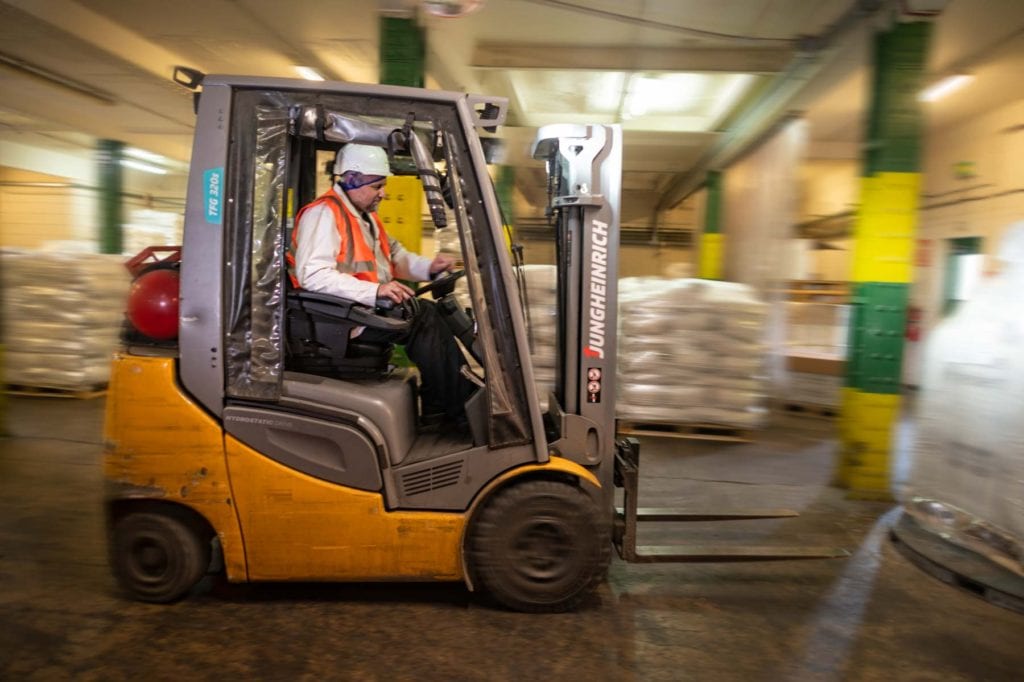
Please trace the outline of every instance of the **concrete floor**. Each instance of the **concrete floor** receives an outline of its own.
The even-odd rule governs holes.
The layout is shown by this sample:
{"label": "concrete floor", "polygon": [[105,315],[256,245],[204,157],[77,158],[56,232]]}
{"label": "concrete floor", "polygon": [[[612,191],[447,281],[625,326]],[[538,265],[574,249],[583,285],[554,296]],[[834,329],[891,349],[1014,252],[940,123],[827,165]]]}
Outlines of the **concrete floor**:
{"label": "concrete floor", "polygon": [[642,446],[642,505],[709,509],[789,506],[804,512],[796,520],[677,526],[644,531],[644,542],[824,544],[846,546],[854,555],[844,560],[751,564],[627,565],[616,561],[596,597],[576,614],[532,616],[494,610],[473,599],[460,585],[213,585],[206,593],[167,607],[136,603],[120,597],[107,568],[101,514],[100,440],[103,402],[18,398],[9,403],[10,437],[0,443],[0,679],[82,680],[163,679],[531,680],[1020,680],[1024,672],[1024,617],[930,578],[894,550],[886,532],[896,513],[890,504],[846,501],[841,492],[828,487],[836,449],[828,422],[789,417],[751,445],[728,445],[650,438]]}

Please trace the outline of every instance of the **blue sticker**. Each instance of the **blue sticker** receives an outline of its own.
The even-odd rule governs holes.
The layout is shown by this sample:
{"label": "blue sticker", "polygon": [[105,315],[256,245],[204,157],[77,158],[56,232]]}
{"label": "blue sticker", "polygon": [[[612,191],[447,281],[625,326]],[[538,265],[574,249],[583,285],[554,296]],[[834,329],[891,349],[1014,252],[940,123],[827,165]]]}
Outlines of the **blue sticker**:
{"label": "blue sticker", "polygon": [[221,223],[223,196],[223,168],[213,168],[204,172],[204,195],[205,213],[207,221],[213,223]]}

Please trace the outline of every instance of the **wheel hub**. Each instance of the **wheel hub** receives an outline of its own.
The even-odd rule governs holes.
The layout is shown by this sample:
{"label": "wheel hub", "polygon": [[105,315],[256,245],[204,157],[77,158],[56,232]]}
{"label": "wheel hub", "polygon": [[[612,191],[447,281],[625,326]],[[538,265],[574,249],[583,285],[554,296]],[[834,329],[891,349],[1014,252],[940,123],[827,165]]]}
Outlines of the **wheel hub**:
{"label": "wheel hub", "polygon": [[514,564],[519,572],[529,579],[543,581],[556,579],[564,573],[573,547],[571,535],[563,523],[557,519],[551,518],[531,520],[522,527],[515,539],[512,552]]}

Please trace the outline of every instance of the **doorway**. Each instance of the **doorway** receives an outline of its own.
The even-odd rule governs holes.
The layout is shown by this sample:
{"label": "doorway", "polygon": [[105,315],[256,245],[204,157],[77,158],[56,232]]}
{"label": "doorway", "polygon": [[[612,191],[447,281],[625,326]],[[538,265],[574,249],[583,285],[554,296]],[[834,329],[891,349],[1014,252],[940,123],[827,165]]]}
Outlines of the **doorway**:
{"label": "doorway", "polygon": [[971,298],[984,273],[984,256],[981,251],[982,237],[962,237],[947,240],[947,253],[944,274],[942,316],[952,315],[961,303]]}

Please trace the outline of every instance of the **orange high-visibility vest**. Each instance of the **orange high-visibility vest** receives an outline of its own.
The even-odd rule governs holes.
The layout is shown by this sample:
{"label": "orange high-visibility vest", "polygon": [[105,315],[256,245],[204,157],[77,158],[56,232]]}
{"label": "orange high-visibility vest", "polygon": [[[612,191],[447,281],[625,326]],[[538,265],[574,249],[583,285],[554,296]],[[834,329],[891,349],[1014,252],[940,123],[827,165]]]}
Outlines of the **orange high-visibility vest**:
{"label": "orange high-visibility vest", "polygon": [[[361,228],[353,229],[353,225],[360,226],[358,219],[336,195],[330,190],[302,208],[296,216],[291,238],[291,248],[286,256],[291,282],[295,288],[301,288],[296,277],[294,253],[297,248],[297,239],[300,221],[304,213],[312,207],[322,204],[329,205],[340,237],[340,248],[335,260],[342,265],[342,271],[364,281],[375,283],[379,282],[376,254],[371,246],[366,243]],[[389,263],[392,280],[395,276],[394,267],[391,261],[389,238],[379,217],[375,212],[370,215],[376,225],[382,252]]]}

